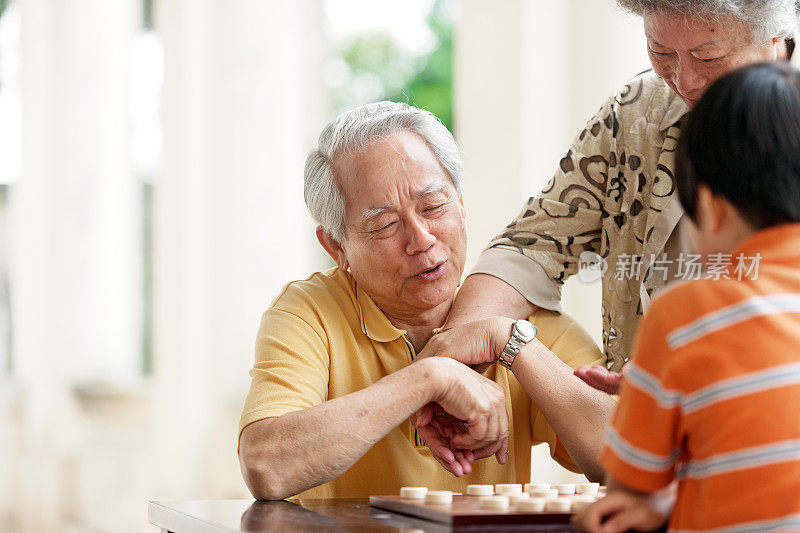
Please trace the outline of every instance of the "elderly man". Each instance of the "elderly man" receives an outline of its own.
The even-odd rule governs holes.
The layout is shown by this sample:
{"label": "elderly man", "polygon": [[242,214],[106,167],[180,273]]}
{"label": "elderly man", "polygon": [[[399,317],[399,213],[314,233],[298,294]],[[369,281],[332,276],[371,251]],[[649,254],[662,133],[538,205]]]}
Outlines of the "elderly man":
{"label": "elderly man", "polygon": [[[265,313],[259,330],[251,386],[240,423],[239,457],[245,480],[256,499],[278,499],[302,493],[304,497],[356,497],[395,492],[403,485],[422,485],[463,491],[468,483],[501,483],[527,480],[530,474],[530,445],[547,441],[554,457],[567,467],[598,477],[597,458],[612,399],[572,377],[572,368],[600,361],[603,357],[586,332],[571,320],[542,310],[529,319],[544,333],[537,339],[531,323],[498,317],[481,322],[494,331],[475,351],[503,355],[507,366],[492,365],[483,376],[462,363],[446,357],[416,357],[437,329],[445,323],[464,266],[466,245],[465,214],[460,195],[461,159],[451,134],[432,114],[403,104],[383,102],[348,111],[327,125],[305,165],[305,200],[318,225],[316,236],[338,267],[288,285]],[[498,461],[472,461],[495,454]]]}

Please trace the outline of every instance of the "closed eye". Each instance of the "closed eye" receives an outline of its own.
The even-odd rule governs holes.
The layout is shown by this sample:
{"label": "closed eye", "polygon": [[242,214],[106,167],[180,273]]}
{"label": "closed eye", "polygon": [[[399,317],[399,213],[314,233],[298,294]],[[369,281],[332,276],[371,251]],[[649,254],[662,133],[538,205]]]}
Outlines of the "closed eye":
{"label": "closed eye", "polygon": [[447,204],[443,203],[437,205],[428,207],[423,210],[426,212],[432,212],[437,210],[440,209],[446,205]]}
{"label": "closed eye", "polygon": [[375,230],[372,231],[374,232],[379,232],[387,229],[394,225],[396,222],[395,223],[394,221],[387,224],[386,225]]}

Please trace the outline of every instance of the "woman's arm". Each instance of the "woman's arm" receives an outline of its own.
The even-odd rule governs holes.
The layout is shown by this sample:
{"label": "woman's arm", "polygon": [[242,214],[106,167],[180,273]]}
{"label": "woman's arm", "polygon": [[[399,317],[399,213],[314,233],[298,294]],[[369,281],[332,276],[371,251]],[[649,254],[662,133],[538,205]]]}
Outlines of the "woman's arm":
{"label": "woman's arm", "polygon": [[530,302],[508,283],[493,275],[476,273],[469,276],[465,279],[457,295],[447,321],[447,326],[452,327],[490,316],[505,316],[517,319],[527,318],[539,308]]}

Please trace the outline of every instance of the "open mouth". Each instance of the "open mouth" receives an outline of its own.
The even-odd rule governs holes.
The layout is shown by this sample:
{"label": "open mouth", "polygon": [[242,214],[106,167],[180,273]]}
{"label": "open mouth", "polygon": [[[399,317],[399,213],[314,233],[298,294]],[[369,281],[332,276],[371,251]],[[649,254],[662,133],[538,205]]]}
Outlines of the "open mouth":
{"label": "open mouth", "polygon": [[446,261],[441,263],[430,269],[421,272],[416,275],[426,281],[434,280],[437,279],[443,275],[445,269]]}

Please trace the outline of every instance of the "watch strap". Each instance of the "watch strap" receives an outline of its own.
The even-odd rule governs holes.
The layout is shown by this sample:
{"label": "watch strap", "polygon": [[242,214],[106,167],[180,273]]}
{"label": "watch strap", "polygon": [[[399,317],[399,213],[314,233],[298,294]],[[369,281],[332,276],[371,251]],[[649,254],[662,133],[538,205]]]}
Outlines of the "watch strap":
{"label": "watch strap", "polygon": [[[500,354],[498,359],[499,363],[509,369],[522,348],[529,342],[533,340],[538,332],[538,328],[527,321],[523,320],[519,320],[514,323],[509,340],[503,350]],[[532,330],[532,334],[527,335],[522,332],[520,326],[520,322],[524,323],[525,329]]]}

